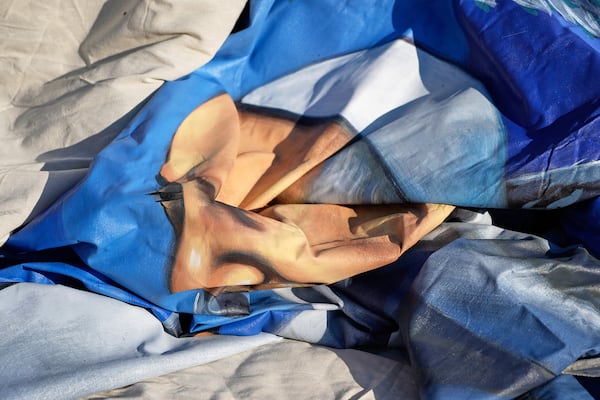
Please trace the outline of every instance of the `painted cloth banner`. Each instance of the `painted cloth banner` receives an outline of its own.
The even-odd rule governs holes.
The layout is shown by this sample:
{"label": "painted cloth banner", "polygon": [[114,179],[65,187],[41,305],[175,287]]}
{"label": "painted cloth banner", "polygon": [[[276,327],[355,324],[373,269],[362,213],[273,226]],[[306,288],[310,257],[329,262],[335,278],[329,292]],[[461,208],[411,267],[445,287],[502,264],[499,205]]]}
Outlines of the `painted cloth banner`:
{"label": "painted cloth banner", "polygon": [[[174,335],[206,331],[247,335],[263,331],[334,346],[403,345],[423,375],[423,392],[431,397],[514,397],[554,378],[582,358],[593,359],[600,350],[600,301],[592,289],[598,285],[600,162],[600,80],[599,5],[593,1],[572,2],[408,1],[263,1],[250,2],[248,26],[232,35],[210,63],[186,77],[163,85],[143,106],[117,138],[97,156],[86,178],[37,218],[12,235],[2,250],[0,281],[54,283],[81,287],[150,309]],[[467,354],[474,366],[500,360],[493,377],[457,373]],[[490,211],[516,232],[468,219],[479,212],[455,210],[455,206]],[[534,225],[521,225],[523,215],[533,215]],[[511,209],[541,209],[531,214]]]}

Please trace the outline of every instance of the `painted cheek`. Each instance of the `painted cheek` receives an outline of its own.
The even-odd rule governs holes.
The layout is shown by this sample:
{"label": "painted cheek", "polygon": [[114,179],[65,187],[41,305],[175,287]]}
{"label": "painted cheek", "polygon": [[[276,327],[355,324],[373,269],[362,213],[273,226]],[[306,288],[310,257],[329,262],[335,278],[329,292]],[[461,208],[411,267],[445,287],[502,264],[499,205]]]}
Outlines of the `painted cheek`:
{"label": "painted cheek", "polygon": [[217,269],[212,272],[209,278],[209,287],[236,286],[255,285],[264,283],[265,277],[263,273],[258,269],[247,265],[231,263],[229,264],[222,264]]}

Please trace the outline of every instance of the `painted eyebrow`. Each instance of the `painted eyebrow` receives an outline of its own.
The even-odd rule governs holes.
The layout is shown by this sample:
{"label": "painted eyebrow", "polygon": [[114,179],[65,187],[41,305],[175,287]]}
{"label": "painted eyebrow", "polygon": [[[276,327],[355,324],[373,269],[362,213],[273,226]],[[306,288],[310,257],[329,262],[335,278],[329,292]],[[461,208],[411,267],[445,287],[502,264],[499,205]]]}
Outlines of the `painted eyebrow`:
{"label": "painted eyebrow", "polygon": [[[249,217],[245,211],[240,209],[236,207],[229,206],[225,204],[226,206],[230,207],[230,211],[234,213],[236,218],[238,218],[239,222],[248,227],[255,230],[261,231],[265,231],[265,228],[260,223]],[[259,257],[261,256],[256,256]]]}

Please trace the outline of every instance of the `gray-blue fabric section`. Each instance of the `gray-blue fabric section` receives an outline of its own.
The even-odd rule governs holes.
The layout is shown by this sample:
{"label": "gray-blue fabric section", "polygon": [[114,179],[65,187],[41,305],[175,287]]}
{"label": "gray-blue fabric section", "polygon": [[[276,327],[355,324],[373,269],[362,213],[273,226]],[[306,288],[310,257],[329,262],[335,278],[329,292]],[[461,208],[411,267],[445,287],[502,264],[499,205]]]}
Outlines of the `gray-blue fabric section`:
{"label": "gray-blue fabric section", "polygon": [[362,135],[375,148],[403,194],[411,201],[420,202],[448,203],[456,205],[496,207],[506,205],[506,194],[503,182],[505,158],[505,133],[497,111],[489,101],[483,91],[472,86],[446,96],[430,95],[394,110],[373,123]]}

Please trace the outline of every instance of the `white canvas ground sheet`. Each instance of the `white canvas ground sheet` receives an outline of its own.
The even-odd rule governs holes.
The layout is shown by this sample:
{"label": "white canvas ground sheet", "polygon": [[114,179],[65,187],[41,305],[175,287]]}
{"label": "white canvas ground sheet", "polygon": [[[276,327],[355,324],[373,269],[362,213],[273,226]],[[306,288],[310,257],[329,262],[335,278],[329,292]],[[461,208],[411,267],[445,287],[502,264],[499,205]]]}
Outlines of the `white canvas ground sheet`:
{"label": "white canvas ground sheet", "polygon": [[165,333],[162,324],[148,311],[107,297],[58,285],[43,285],[28,283],[22,283],[0,290],[0,314],[2,318],[2,332],[0,339],[0,399],[68,399],[91,395],[101,391],[129,385],[139,381],[212,361],[269,343],[280,341],[278,337],[267,334],[248,337],[213,336],[209,337],[177,338]]}
{"label": "white canvas ground sheet", "polygon": [[9,234],[46,207],[61,194],[82,178],[95,154],[107,144],[127,122],[136,107],[167,80],[173,80],[185,75],[209,61],[228,35],[245,4],[245,0],[68,0],[5,0],[0,3],[0,143],[0,245],[6,240]]}
{"label": "white canvas ground sheet", "polygon": [[87,399],[94,400],[115,398],[138,399],[322,399],[376,399],[381,400],[420,399],[413,372],[406,361],[396,359],[398,354],[380,355],[352,349],[332,349],[289,340],[283,340],[209,363],[140,382],[127,387],[97,394]]}

